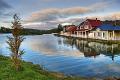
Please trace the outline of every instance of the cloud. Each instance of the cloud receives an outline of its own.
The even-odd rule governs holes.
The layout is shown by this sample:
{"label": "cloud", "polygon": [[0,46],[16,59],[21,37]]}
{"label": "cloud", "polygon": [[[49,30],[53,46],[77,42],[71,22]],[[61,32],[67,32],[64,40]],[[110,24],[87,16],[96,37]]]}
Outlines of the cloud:
{"label": "cloud", "polygon": [[0,9],[12,8],[11,7],[11,6],[7,4],[7,3],[2,0],[0,0]]}
{"label": "cloud", "polygon": [[120,12],[115,12],[108,15],[109,16],[104,16],[105,19],[115,20],[117,20],[115,19],[120,20]]}
{"label": "cloud", "polygon": [[[73,49],[75,50],[71,50],[70,46],[71,47],[70,45],[68,48],[68,45],[66,49],[66,47],[61,45],[61,48],[58,47],[58,39],[55,39],[54,36],[49,35],[45,35],[43,36],[39,36],[41,37],[35,36],[34,37],[32,40],[33,42],[32,43],[29,41],[28,40],[26,45],[28,45],[33,51],[37,51],[38,52],[46,55],[50,55],[54,56],[58,55],[58,54],[67,56],[78,57],[83,56],[83,53],[79,52],[80,51]],[[60,39],[59,40],[60,42]]]}
{"label": "cloud", "polygon": [[2,0],[0,0],[0,16],[4,16],[5,15],[6,16],[7,12],[6,14],[4,10],[11,8],[11,6]]}
{"label": "cloud", "polygon": [[[63,22],[72,23],[78,25],[79,24],[86,19],[85,15],[84,17],[77,17],[65,18],[61,18],[54,20],[43,22],[35,22],[27,23],[26,25],[26,22],[24,26],[27,28],[41,29],[49,29],[56,28],[58,24],[65,23]],[[97,18],[101,20],[116,20],[114,19],[120,20],[120,12],[113,12],[115,13],[111,13],[103,15],[99,15],[95,16],[95,15],[90,16],[92,15],[86,17],[92,19],[93,19]]]}
{"label": "cloud", "polygon": [[[84,7],[79,6],[66,8],[51,8],[45,9],[35,12],[34,12],[28,17],[27,18],[25,21],[25,27],[30,28],[45,29],[49,29],[57,27],[58,24],[66,22],[78,24],[82,22],[87,16],[84,15],[92,14],[96,15],[94,13],[105,10],[105,9],[109,7],[109,5],[113,2],[111,1],[106,1],[108,2],[103,2],[95,3],[91,5]],[[94,17],[96,17],[95,15]],[[76,16],[78,17],[75,17]]]}
{"label": "cloud", "polygon": [[26,28],[41,29],[44,29],[42,30],[47,29],[45,30],[50,29],[56,28],[58,24],[61,24],[66,22],[67,23],[72,23],[77,25],[78,24],[80,23],[85,19],[81,18],[60,18],[58,19],[45,22],[37,22],[25,23],[23,26]]}
{"label": "cloud", "polygon": [[50,8],[52,9],[47,9],[40,11],[35,12],[31,14],[29,18],[26,20],[31,22],[42,21],[46,21],[56,19],[57,15],[59,15],[59,11],[55,8]]}
{"label": "cloud", "polygon": [[55,20],[59,18],[67,18],[68,16],[79,15],[86,14],[94,12],[101,10],[106,7],[108,6],[108,2],[103,2],[99,3],[96,3],[87,7],[79,7],[81,6],[76,7],[64,8],[50,8],[38,11],[33,13],[28,17],[26,21],[30,22],[34,22],[47,21]]}
{"label": "cloud", "polygon": [[[23,24],[24,28],[28,28],[37,29],[45,30],[53,28],[53,25],[52,24],[48,24],[43,22],[33,22],[35,23],[31,23]],[[51,28],[51,26],[52,26],[52,27]]]}
{"label": "cloud", "polygon": [[74,15],[87,13],[91,11],[90,9],[82,7],[74,7],[72,8],[68,8],[62,9],[54,8],[46,9],[41,11],[35,12],[32,14],[31,15],[27,20],[29,22],[35,22],[44,21],[48,21],[55,20],[61,18],[66,18],[68,16]]}
{"label": "cloud", "polygon": [[86,17],[89,18],[93,19],[97,18],[101,20],[120,20],[120,12],[112,12],[114,13],[110,13],[105,15],[91,16]]}

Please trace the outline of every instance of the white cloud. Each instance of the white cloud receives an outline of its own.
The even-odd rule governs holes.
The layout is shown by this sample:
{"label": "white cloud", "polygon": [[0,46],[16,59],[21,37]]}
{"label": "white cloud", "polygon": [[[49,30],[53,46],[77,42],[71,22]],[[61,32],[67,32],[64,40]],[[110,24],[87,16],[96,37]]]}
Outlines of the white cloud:
{"label": "white cloud", "polygon": [[103,9],[108,6],[109,2],[103,2],[99,3],[96,3],[87,7],[79,7],[81,6],[76,7],[64,8],[50,8],[42,10],[35,12],[34,12],[28,17],[26,21],[31,22],[47,21],[55,20],[59,18],[65,18],[69,16],[86,14],[98,11]]}
{"label": "white cloud", "polygon": [[[108,2],[103,2],[95,3],[92,5],[86,7],[82,7],[78,6],[79,7],[62,8],[50,8],[42,10],[35,12],[32,13],[25,21],[27,27],[31,27],[30,26],[34,28],[41,29],[45,28],[46,29],[48,28],[49,29],[57,27],[58,24],[66,22],[71,23],[78,23],[78,24],[82,22],[84,19],[84,18],[88,17],[89,18],[94,18],[98,17],[96,18],[103,19],[108,19],[109,17],[111,18],[113,17],[113,13],[112,15],[108,16],[109,15],[105,16],[107,15],[103,16],[99,15],[95,16],[94,12],[95,13],[96,13],[109,7],[109,5],[113,2],[111,1],[106,1]],[[114,15],[117,15],[118,17],[119,13],[117,13],[115,14]],[[94,14],[93,16],[89,15],[86,14]],[[86,15],[88,16],[85,16]]]}
{"label": "white cloud", "polygon": [[58,19],[45,22],[34,22],[26,23],[23,25],[27,28],[43,29],[49,29],[56,28],[58,24],[67,23],[79,24],[80,23],[85,20],[86,17],[92,19],[99,18],[97,19],[104,20],[116,20],[114,19],[120,20],[120,12],[113,12],[115,13],[111,13],[103,15],[96,15],[98,16],[93,15],[80,17],[76,16],[77,17],[62,18],[58,18]]}
{"label": "white cloud", "polygon": [[104,15],[100,15],[94,16],[94,15],[86,17],[89,18],[93,19],[97,18],[101,20],[120,20],[120,12],[115,12],[111,13],[108,13]]}

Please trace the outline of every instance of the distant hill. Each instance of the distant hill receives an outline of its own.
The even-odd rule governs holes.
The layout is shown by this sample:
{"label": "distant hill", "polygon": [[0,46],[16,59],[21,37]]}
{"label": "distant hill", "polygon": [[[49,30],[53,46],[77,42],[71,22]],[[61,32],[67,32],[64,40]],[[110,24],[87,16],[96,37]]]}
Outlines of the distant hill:
{"label": "distant hill", "polygon": [[[38,35],[45,34],[58,33],[59,32],[58,28],[56,28],[48,30],[41,30],[33,29],[23,28],[21,32],[22,35]],[[13,30],[9,28],[1,27],[0,32],[1,33],[11,33],[12,31]]]}

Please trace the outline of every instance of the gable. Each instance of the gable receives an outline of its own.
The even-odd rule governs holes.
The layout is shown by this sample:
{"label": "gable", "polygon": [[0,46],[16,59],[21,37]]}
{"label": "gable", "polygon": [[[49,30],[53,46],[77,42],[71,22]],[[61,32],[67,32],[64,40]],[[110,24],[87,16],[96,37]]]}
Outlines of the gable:
{"label": "gable", "polygon": [[97,28],[96,31],[101,31],[101,29],[99,28]]}
{"label": "gable", "polygon": [[89,24],[90,25],[93,27],[97,27],[101,25],[101,21],[99,20],[97,20],[87,19],[87,21]]}

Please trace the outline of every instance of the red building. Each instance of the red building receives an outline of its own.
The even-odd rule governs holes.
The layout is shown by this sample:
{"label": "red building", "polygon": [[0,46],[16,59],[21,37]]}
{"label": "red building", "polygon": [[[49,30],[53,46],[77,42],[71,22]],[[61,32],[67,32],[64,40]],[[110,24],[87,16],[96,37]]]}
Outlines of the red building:
{"label": "red building", "polygon": [[68,26],[64,26],[64,32],[65,32],[70,36],[76,34],[78,33],[76,33],[77,27],[78,26],[72,25],[66,25]]}
{"label": "red building", "polygon": [[91,33],[89,32],[102,24],[102,22],[96,18],[97,19],[88,19],[80,24],[78,28],[77,29],[77,35],[81,37],[86,37],[84,38],[88,37],[88,34]]}

